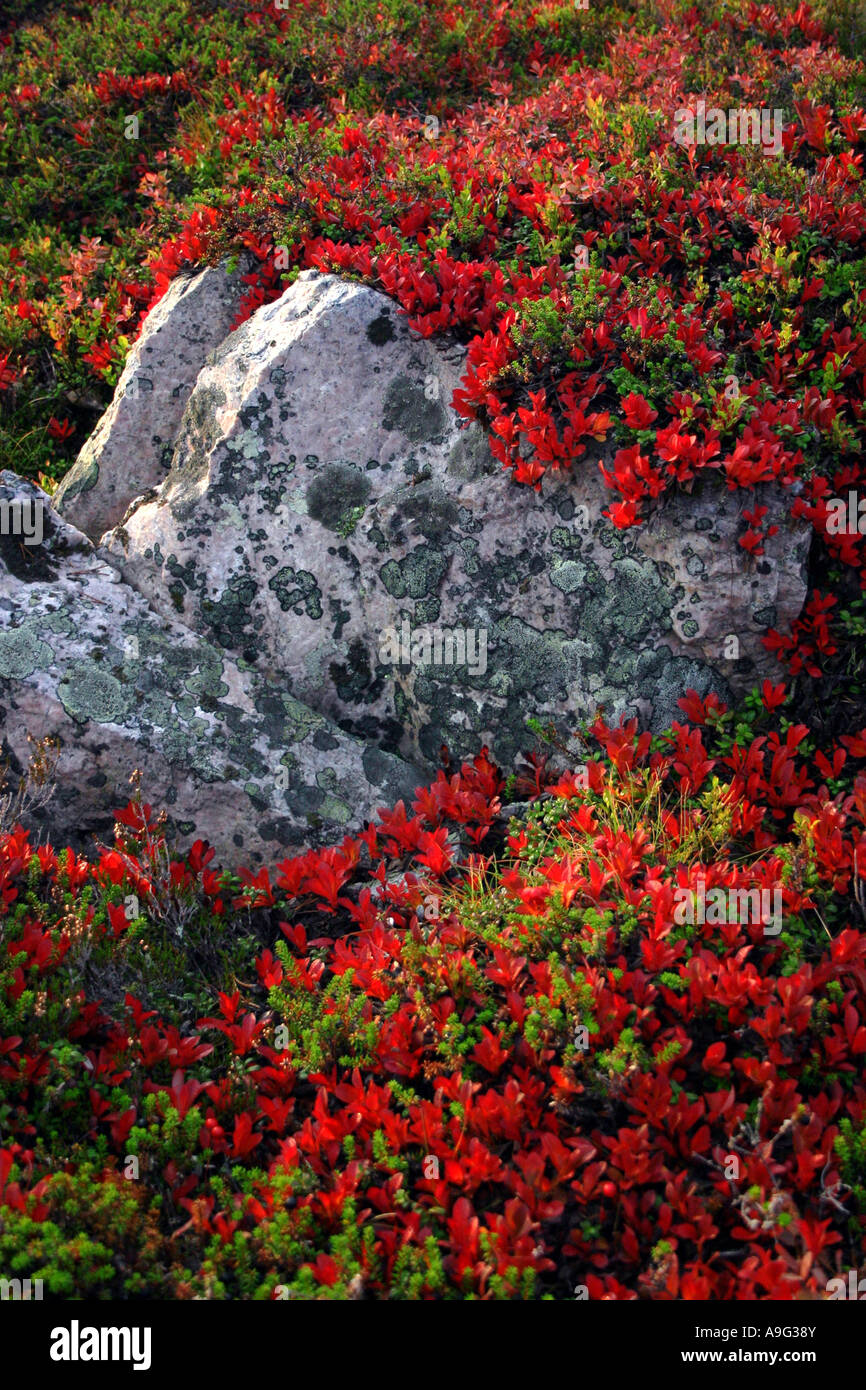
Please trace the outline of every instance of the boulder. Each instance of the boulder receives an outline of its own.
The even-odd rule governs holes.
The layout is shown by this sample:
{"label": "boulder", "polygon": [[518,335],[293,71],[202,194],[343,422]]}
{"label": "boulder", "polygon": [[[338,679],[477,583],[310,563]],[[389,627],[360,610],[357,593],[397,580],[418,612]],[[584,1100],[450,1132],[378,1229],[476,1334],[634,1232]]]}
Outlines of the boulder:
{"label": "boulder", "polygon": [[180,835],[210,840],[226,868],[276,861],[289,851],[334,842],[401,797],[411,799],[420,779],[399,759],[344,732],[275,683],[172,618],[156,614],[95,551],[88,539],[56,514],[40,489],[8,472],[0,473],[0,503],[22,503],[41,509],[40,544],[28,544],[16,535],[0,535],[0,725],[3,761],[19,774],[30,753],[27,737],[57,736],[61,744],[55,796],[47,809],[47,826],[55,843],[81,845],[90,833],[110,834],[114,810],[128,802],[130,773],[140,768],[145,799],[167,809]]}
{"label": "boulder", "polygon": [[[779,489],[729,493],[717,478],[663,499],[644,526],[620,532],[601,513],[611,500],[590,454],[567,476],[545,476],[541,494],[515,484],[492,459],[480,426],[463,427],[450,403],[465,360],[462,348],[416,339],[390,299],[367,287],[308,270],[276,301],[263,307],[208,358],[188,399],[166,479],[104,539],[102,554],[159,613],[180,619],[215,645],[276,678],[290,697],[330,717],[343,729],[429,769],[445,742],[457,757],[473,753],[485,741],[505,766],[533,741],[525,722],[530,715],[566,737],[601,707],[610,720],[631,712],[656,731],[678,716],[677,699],[690,687],[729,699],[779,669],[760,641],[769,627],[788,627],[804,604],[809,527],[793,519]],[[769,507],[767,523],[780,527],[757,559],[738,546],[743,510],[758,501]]]}
{"label": "boulder", "polygon": [[113,400],[55,495],[55,507],[67,520],[95,540],[120,521],[133,499],[159,483],[165,475],[184,408],[207,355],[228,337],[246,287],[242,281],[246,261],[230,272],[226,263],[176,278],[145,319],[140,336],[130,350]]}

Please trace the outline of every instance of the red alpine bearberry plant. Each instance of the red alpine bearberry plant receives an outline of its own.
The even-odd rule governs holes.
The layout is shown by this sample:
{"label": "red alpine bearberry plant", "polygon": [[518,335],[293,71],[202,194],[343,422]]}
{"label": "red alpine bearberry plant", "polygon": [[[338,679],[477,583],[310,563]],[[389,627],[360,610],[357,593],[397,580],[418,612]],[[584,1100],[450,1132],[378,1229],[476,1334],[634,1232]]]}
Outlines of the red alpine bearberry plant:
{"label": "red alpine bearberry plant", "polygon": [[5,1124],[0,1252],[56,1293],[223,1298],[568,1298],[581,1285],[593,1299],[796,1299],[822,1296],[829,1279],[862,1260],[866,1206],[865,980],[866,729],[833,759],[808,751],[801,726],[731,740],[726,707],[691,695],[685,722],[656,740],[630,726],[593,728],[600,755],[537,791],[524,780],[525,811],[502,823],[503,778],[485,755],[380,817],[363,835],[232,881],[197,841],[184,858],[170,856],[150,807],[134,801],[118,818],[116,845],[92,861],[32,844],[21,829],[0,839],[3,939],[0,1088]]}

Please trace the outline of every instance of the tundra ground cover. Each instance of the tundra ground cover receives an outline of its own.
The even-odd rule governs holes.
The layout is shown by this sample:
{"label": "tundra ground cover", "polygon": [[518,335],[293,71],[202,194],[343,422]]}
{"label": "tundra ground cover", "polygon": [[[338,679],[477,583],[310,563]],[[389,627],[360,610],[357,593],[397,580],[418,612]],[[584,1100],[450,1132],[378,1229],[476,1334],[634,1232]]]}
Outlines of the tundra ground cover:
{"label": "tundra ground cover", "polygon": [[[136,797],[119,818],[116,844],[91,862],[30,843],[22,830],[0,840],[3,912],[0,1103],[4,1126],[2,1264],[20,1276],[42,1277],[51,1294],[105,1297],[556,1298],[818,1298],[836,1272],[859,1266],[866,1215],[866,1130],[863,891],[857,860],[866,848],[866,731],[838,752],[832,772],[851,792],[830,797],[826,759],[809,751],[802,727],[732,743],[729,711],[691,698],[690,720],[662,738],[595,725],[601,755],[553,782],[529,763],[509,788],[484,754],[421,793],[413,810],[385,810],[363,835],[230,882],[198,841],[183,859],[168,856],[154,812]],[[784,930],[767,936],[758,921],[675,925],[674,896],[703,879],[713,888],[778,886],[784,901]],[[550,783],[496,845],[504,793],[534,796]]]}
{"label": "tundra ground cover", "polygon": [[[593,725],[584,770],[562,766],[552,748],[506,778],[482,752],[352,840],[231,881],[199,841],[183,856],[165,843],[159,815],[138,795],[120,815],[117,842],[86,860],[13,829],[0,838],[0,1187],[0,1268],[68,1297],[567,1298],[820,1298],[833,1274],[862,1265],[866,1188],[864,902],[863,552],[860,531],[831,525],[834,498],[862,492],[865,270],[862,165],[866,118],[862,63],[825,34],[818,9],[711,3],[661,6],[287,4],[286,8],[149,1],[142,18],[113,5],[18,10],[0,44],[0,161],[8,173],[0,206],[0,427],[8,466],[51,480],[63,472],[106,401],[142,314],[184,266],[247,249],[258,259],[244,312],[252,312],[307,265],[367,278],[397,299],[420,334],[453,334],[469,347],[457,408],[487,425],[507,485],[541,485],[547,470],[596,467],[604,443],[613,520],[634,526],[667,488],[776,482],[815,529],[810,600],[796,630],[771,637],[791,682],[767,683],[736,712],[691,695],[667,736]],[[751,145],[681,146],[673,140],[675,111],[700,95],[718,107],[783,109],[783,152],[773,160]],[[677,895],[709,889],[782,892],[782,932],[755,921],[675,920]],[[763,517],[745,501],[742,544],[760,564]],[[856,15],[840,9],[839,43],[856,44]],[[506,825],[501,806],[524,802]]]}

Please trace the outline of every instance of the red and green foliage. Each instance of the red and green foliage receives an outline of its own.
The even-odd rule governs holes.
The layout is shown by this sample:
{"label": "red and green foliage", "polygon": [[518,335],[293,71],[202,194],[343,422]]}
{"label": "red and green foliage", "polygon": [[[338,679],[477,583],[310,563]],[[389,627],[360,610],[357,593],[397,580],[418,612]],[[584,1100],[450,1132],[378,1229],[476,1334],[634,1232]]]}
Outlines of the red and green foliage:
{"label": "red and green foliage", "polygon": [[[150,807],[134,801],[119,818],[116,845],[93,861],[31,845],[23,831],[0,839],[3,956],[0,975],[0,1102],[4,1131],[0,1257],[16,1274],[43,1278],[50,1293],[104,1297],[567,1298],[582,1284],[592,1298],[785,1299],[822,1296],[828,1278],[862,1262],[866,1221],[866,933],[866,729],[828,761],[797,725],[771,728],[786,691],[767,684],[752,738],[731,737],[731,714],[714,699],[683,701],[690,720],[661,738],[595,725],[601,756],[556,779],[537,761],[506,785],[485,754],[379,817],[363,835],[231,882],[201,842],[170,860]],[[783,929],[773,936],[759,920],[675,925],[675,894],[704,878],[710,887],[780,889]],[[503,836],[503,795],[531,797]]]}
{"label": "red and green foliage", "polygon": [[[495,455],[518,482],[538,487],[548,471],[599,466],[611,493],[610,518],[632,527],[670,487],[776,485],[790,492],[793,512],[810,520],[842,585],[866,579],[861,533],[827,534],[827,499],[863,491],[866,282],[862,185],[866,103],[863,63],[842,54],[808,5],[624,3],[582,10],[565,4],[336,3],[150,0],[141,19],[113,5],[50,8],[0,39],[0,241],[0,446],[18,472],[62,474],[102,408],[143,315],[182,267],[246,248],[259,260],[241,316],[273,297],[306,265],[362,277],[394,296],[419,334],[454,334],[468,345],[467,369],[454,403],[464,416],[485,421]],[[681,146],[673,140],[675,111],[700,97],[724,109],[754,107],[782,113],[782,150],[776,158],[749,144]],[[799,632],[771,638],[793,675],[834,651],[832,598],[817,594]],[[766,533],[761,508],[745,504],[741,545],[758,561]],[[851,42],[849,20],[839,11],[839,38]]]}
{"label": "red and green foliage", "polygon": [[[815,530],[810,600],[793,631],[768,638],[794,683],[768,682],[736,712],[690,695],[683,723],[660,738],[594,724],[599,753],[582,776],[537,756],[506,780],[484,753],[341,844],[232,880],[202,842],[173,855],[152,809],[136,800],[119,816],[117,843],[88,858],[32,842],[20,827],[0,838],[0,1266],[8,1276],[42,1277],[51,1296],[216,1298],[567,1298],[748,1299],[820,1297],[831,1274],[862,1266],[866,1209],[866,935],[863,537],[828,528],[830,498],[865,494],[866,254],[862,191],[866,98],[853,6],[622,0],[614,5],[434,0],[288,0],[284,8],[241,0],[45,5],[13,0],[0,51],[0,442],[7,465],[50,482],[66,469],[104,406],[144,314],[183,267],[247,250],[257,261],[242,314],[277,296],[303,266],[361,277],[392,295],[420,334],[458,337],[469,354],[455,407],[486,425],[506,485],[539,486],[549,471],[601,467],[617,526],[637,525],[666,489],[714,486],[743,490],[743,547],[759,565],[767,517],[750,490],[774,483]],[[699,97],[720,107],[781,109],[784,152],[674,143],[674,112]],[[784,927],[774,936],[759,922],[676,924],[673,904],[702,880],[709,889],[780,889]],[[524,809],[506,826],[500,807],[518,796]]]}

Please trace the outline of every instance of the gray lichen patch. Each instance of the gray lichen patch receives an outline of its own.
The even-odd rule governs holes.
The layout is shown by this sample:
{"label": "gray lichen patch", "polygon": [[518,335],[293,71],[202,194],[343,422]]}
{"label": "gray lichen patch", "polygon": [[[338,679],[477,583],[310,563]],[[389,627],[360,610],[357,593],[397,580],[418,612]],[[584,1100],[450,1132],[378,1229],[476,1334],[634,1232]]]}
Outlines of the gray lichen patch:
{"label": "gray lichen patch", "polygon": [[347,802],[328,792],[324,797],[318,809],[320,816],[332,822],[337,826],[345,827],[352,818],[352,809]]}
{"label": "gray lichen patch", "polygon": [[181,520],[194,504],[197,486],[208,472],[208,456],[219,438],[218,420],[220,411],[227,403],[225,392],[211,384],[199,384],[192,393],[183,416],[178,443],[172,462],[172,469],[166,494]]}
{"label": "gray lichen patch", "polygon": [[440,486],[428,482],[416,487],[402,490],[396,507],[395,520],[399,517],[429,542],[439,547],[456,536],[460,518],[460,510],[454,499]]}
{"label": "gray lichen patch", "polygon": [[495,473],[499,467],[491,454],[485,433],[477,423],[473,422],[469,427],[462,429],[457,439],[451,448],[447,460],[447,470],[452,477],[460,481],[469,482],[474,481],[486,474]]}
{"label": "gray lichen patch", "polygon": [[672,655],[668,648],[662,647],[652,655],[656,658],[654,665],[647,661],[643,677],[638,686],[638,692],[651,704],[652,714],[649,723],[652,732],[660,733],[683,715],[677,702],[687,690],[694,689],[703,699],[711,690],[727,703],[732,699],[730,687],[723,677],[706,663]]}
{"label": "gray lichen patch", "polygon": [[519,618],[505,618],[494,627],[492,654],[488,653],[488,667],[486,678],[491,681],[498,674],[507,678],[509,691],[519,700],[522,693],[531,689],[536,691],[542,703],[548,700],[566,701],[572,687],[580,684],[585,664],[593,652],[588,642],[569,638],[565,631],[547,630],[542,632]]}
{"label": "gray lichen patch", "polygon": [[401,373],[391,381],[385,394],[382,426],[387,431],[400,430],[411,443],[418,444],[431,441],[441,436],[448,426],[448,418],[437,393],[431,397],[425,394],[424,385]]}
{"label": "gray lichen patch", "polygon": [[257,601],[258,587],[252,576],[237,575],[231,578],[217,601],[202,599],[201,608],[218,642],[229,649],[243,644],[247,634],[255,629],[255,620],[251,610]]}
{"label": "gray lichen patch", "polygon": [[282,703],[285,715],[286,729],[293,743],[301,743],[309,737],[315,730],[323,725],[324,721],[321,716],[288,695],[282,695]]}

